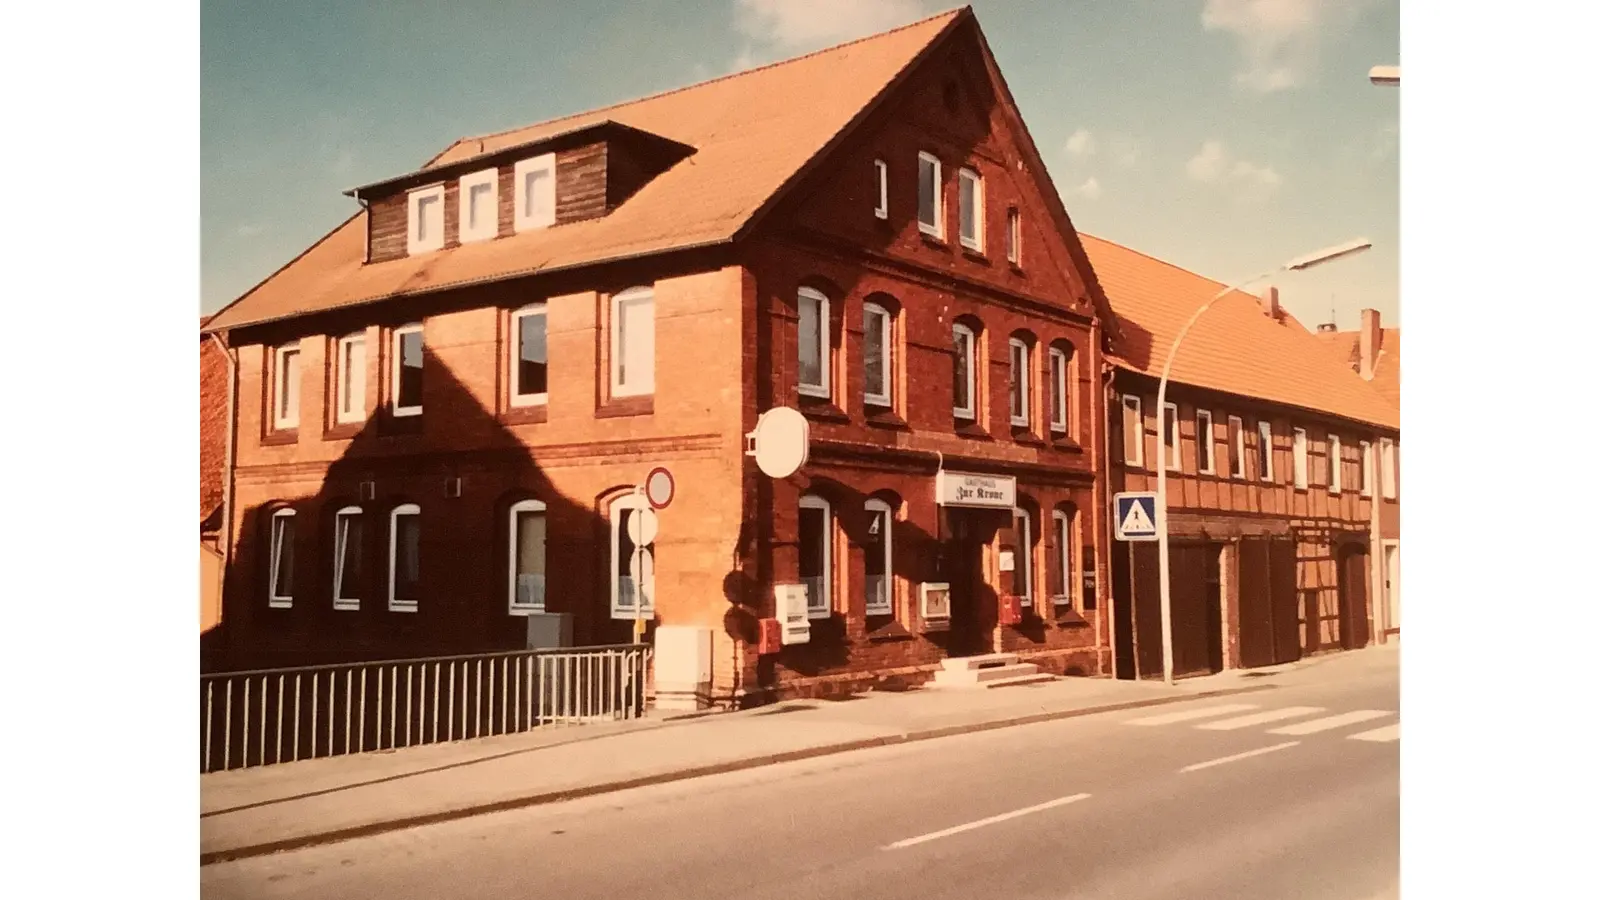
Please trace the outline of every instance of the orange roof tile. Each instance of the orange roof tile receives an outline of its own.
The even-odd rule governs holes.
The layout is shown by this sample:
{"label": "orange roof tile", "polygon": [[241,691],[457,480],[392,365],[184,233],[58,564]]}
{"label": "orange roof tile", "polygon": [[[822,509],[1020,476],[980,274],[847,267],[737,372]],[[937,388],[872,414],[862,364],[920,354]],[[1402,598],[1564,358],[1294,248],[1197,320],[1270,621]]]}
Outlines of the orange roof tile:
{"label": "orange roof tile", "polygon": [[[1323,343],[1286,312],[1278,322],[1264,314],[1259,297],[1235,290],[1214,304],[1187,334],[1172,367],[1171,381],[1279,403],[1388,428],[1399,428],[1398,411],[1356,374],[1332,359]],[[1111,361],[1125,368],[1159,378],[1170,344],[1191,314],[1226,285],[1120,245],[1080,232],[1080,237],[1120,326]]]}
{"label": "orange roof tile", "polygon": [[[1383,397],[1398,408],[1400,404],[1400,328],[1382,328],[1379,353],[1375,365],[1371,384]],[[1335,358],[1358,372],[1360,364],[1360,331],[1318,332],[1317,337],[1334,352]]]}
{"label": "orange roof tile", "polygon": [[963,7],[884,33],[793,59],[653,96],[497,134],[459,140],[424,167],[442,165],[611,120],[695,147],[695,154],[654,179],[613,212],[602,217],[398,260],[364,265],[366,219],[360,212],[210,320],[207,330],[221,330],[382,299],[661,252],[728,242],[787,186],[941,36],[970,10]]}

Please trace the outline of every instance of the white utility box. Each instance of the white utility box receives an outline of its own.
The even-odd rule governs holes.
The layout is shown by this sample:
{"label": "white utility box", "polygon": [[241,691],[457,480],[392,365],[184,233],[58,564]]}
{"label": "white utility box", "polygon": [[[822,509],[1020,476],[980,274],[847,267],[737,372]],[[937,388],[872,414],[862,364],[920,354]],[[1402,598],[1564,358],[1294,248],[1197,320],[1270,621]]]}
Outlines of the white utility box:
{"label": "white utility box", "polygon": [[808,586],[804,584],[776,584],[774,587],[777,616],[781,624],[781,639],[783,645],[805,644],[810,642],[811,626],[808,611]]}
{"label": "white utility box", "polygon": [[663,625],[656,628],[654,646],[654,671],[657,708],[673,710],[700,710],[710,706],[712,671],[712,634],[710,628],[678,625]]}

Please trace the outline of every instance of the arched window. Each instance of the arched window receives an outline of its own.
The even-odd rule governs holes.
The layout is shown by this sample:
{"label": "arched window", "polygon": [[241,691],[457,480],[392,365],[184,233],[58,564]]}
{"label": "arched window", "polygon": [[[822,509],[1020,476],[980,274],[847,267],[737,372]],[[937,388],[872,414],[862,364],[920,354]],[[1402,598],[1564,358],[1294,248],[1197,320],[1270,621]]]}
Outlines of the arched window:
{"label": "arched window", "polygon": [[653,288],[648,287],[634,287],[614,295],[611,304],[611,393],[613,397],[649,395],[654,393],[655,354],[655,326]]}
{"label": "arched window", "polygon": [[508,608],[511,615],[545,611],[547,522],[545,503],[531,499],[514,503],[509,510],[509,550]]}
{"label": "arched window", "polygon": [[976,338],[974,330],[966,324],[956,323],[953,327],[953,377],[953,411],[956,418],[971,420],[976,419],[977,395],[976,375],[978,370],[976,356]]}
{"label": "arched window", "polygon": [[1052,602],[1058,614],[1075,608],[1076,582],[1073,571],[1073,516],[1063,509],[1057,509],[1052,512],[1053,537],[1055,561],[1051,568],[1056,580],[1052,591],[1053,597]]}
{"label": "arched window", "polygon": [[1033,593],[1034,535],[1033,518],[1029,510],[1020,507],[1015,510],[1015,526],[1017,538],[1017,547],[1015,553],[1015,569],[1013,579],[1014,592],[1020,598],[1022,607],[1031,607],[1033,603]]}
{"label": "arched window", "polygon": [[360,422],[366,417],[366,338],[364,332],[357,332],[340,338],[337,345],[334,377],[336,421],[341,424]]}
{"label": "arched window", "polygon": [[826,398],[831,397],[830,369],[831,351],[830,302],[827,296],[815,288],[802,287],[798,289],[797,306],[799,325],[798,329],[799,391],[805,395]]}
{"label": "arched window", "polygon": [[391,612],[417,612],[420,595],[420,507],[415,504],[402,504],[391,511],[389,535],[389,584],[388,607]]}
{"label": "arched window", "polygon": [[808,588],[808,615],[812,618],[826,618],[832,615],[831,587],[833,581],[832,552],[833,523],[830,504],[820,496],[806,494],[799,499],[799,578]]}
{"label": "arched window", "polygon": [[1025,428],[1030,425],[1030,413],[1031,349],[1029,343],[1021,337],[1013,337],[1009,341],[1009,375],[1010,421],[1013,426]]}
{"label": "arched window", "polygon": [[865,504],[868,520],[864,541],[865,563],[865,614],[869,616],[890,616],[894,614],[893,526],[894,510],[886,500],[871,498]]}
{"label": "arched window", "polygon": [[359,610],[363,580],[363,565],[364,550],[361,506],[347,506],[338,510],[334,518],[334,557],[333,608],[337,610]]}
{"label": "arched window", "polygon": [[1053,433],[1067,434],[1070,411],[1070,373],[1069,369],[1070,355],[1067,349],[1061,346],[1053,346],[1049,349],[1050,407],[1050,427]]}
{"label": "arched window", "polygon": [[864,303],[862,352],[864,368],[863,388],[865,404],[889,408],[893,401],[893,315],[888,309],[877,303]]}
{"label": "arched window", "polygon": [[631,532],[630,522],[650,508],[647,500],[639,494],[629,492],[612,501],[609,517],[611,560],[611,616],[615,619],[653,618],[654,558],[653,539],[637,545]]}
{"label": "arched window", "polygon": [[273,512],[269,521],[269,552],[268,601],[270,607],[289,608],[293,604],[293,592],[295,527],[295,513],[293,509],[284,508]]}

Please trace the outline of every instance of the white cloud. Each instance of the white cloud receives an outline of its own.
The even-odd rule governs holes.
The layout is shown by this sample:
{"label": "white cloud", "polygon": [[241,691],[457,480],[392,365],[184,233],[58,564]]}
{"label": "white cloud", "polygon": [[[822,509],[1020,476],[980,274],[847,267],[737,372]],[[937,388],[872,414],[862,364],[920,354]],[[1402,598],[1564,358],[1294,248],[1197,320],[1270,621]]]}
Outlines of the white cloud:
{"label": "white cloud", "polygon": [[1186,163],[1186,170],[1190,177],[1198,181],[1213,182],[1219,180],[1226,168],[1227,152],[1221,141],[1209,140],[1204,142],[1199,152]]}
{"label": "white cloud", "polygon": [[1234,157],[1220,140],[1211,139],[1204,142],[1199,151],[1185,163],[1185,169],[1190,178],[1203,183],[1227,185],[1237,190],[1242,199],[1263,199],[1277,190],[1283,183],[1283,177],[1270,166]]}
{"label": "white cloud", "polygon": [[1093,154],[1096,148],[1095,140],[1091,132],[1083,128],[1078,128],[1068,139],[1065,144],[1065,151],[1074,157],[1085,158]]}
{"label": "white cloud", "polygon": [[1096,199],[1101,196],[1102,190],[1101,186],[1096,177],[1091,176],[1085,181],[1072,191],[1073,195],[1083,197],[1087,199]]}
{"label": "white cloud", "polygon": [[745,0],[734,0],[734,24],[739,33],[759,45],[767,45],[784,53],[806,52],[893,28],[926,17],[930,12],[921,0]]}
{"label": "white cloud", "polygon": [[1339,27],[1352,21],[1372,5],[1373,0],[1206,0],[1200,18],[1204,31],[1228,33],[1235,38],[1243,55],[1242,66],[1235,76],[1236,82],[1245,88],[1262,94],[1296,87],[1303,82],[1316,61],[1320,42],[1336,34]]}

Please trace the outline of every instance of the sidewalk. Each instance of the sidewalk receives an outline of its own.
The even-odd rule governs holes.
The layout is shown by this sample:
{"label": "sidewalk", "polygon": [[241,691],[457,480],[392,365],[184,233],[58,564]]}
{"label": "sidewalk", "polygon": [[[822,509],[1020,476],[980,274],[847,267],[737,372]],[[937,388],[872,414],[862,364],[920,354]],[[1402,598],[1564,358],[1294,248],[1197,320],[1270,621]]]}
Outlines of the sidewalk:
{"label": "sidewalk", "polygon": [[1165,686],[1159,683],[1072,678],[1037,685],[989,690],[870,693],[836,701],[790,701],[747,711],[672,719],[657,713],[639,721],[541,729],[531,733],[205,775],[201,777],[201,865],[479,814],[858,749],[1204,697],[1269,689],[1273,686],[1228,673]]}

